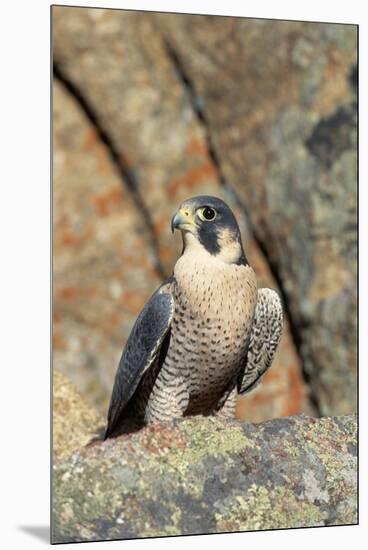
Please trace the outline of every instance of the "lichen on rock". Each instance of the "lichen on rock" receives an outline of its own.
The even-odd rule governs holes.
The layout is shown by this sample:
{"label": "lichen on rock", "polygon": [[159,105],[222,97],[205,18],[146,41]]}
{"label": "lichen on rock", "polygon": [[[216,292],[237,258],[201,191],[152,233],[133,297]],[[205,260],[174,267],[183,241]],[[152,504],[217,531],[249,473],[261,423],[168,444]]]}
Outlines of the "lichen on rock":
{"label": "lichen on rock", "polygon": [[134,433],[86,447],[54,465],[53,490],[53,542],[79,541],[254,530],[356,523],[356,419],[352,416],[317,419],[301,416],[273,420],[256,425],[248,423],[198,416],[163,425],[153,425]]}
{"label": "lichen on rock", "polygon": [[99,427],[103,426],[103,420],[99,414],[83,400],[70,381],[61,373],[54,368],[53,377],[53,451],[54,459],[62,459],[70,455],[89,442],[99,432]]}

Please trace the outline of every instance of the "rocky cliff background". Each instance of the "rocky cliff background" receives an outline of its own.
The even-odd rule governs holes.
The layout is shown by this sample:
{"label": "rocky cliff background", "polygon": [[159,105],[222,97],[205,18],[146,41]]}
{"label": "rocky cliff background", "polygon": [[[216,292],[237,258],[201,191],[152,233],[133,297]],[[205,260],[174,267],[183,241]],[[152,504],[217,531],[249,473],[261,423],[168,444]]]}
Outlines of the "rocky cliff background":
{"label": "rocky cliff background", "polygon": [[[53,7],[53,282],[53,542],[81,541],[357,523],[357,452],[356,443],[357,317],[357,87],[356,30],[354,26],[59,7]],[[283,299],[286,320],[284,333],[274,364],[259,387],[238,402],[237,420],[225,421],[200,416],[166,425],[155,425],[104,443],[100,440],[116,367],[136,316],[161,281],[170,273],[181,248],[180,237],[170,233],[170,218],[184,198],[203,193],[221,196],[232,206],[239,221],[248,258],[256,271],[260,285],[277,288]]]}
{"label": "rocky cliff background", "polygon": [[256,270],[260,285],[278,288],[285,305],[286,327],[274,365],[256,391],[239,400],[238,417],[256,422],[303,412],[313,415],[340,415],[356,411],[357,345],[357,161],[356,157],[357,91],[356,27],[347,25],[290,22],[60,7],[52,7],[54,79],[53,90],[53,292],[53,366],[73,381],[88,403],[105,416],[116,367],[132,325],[142,306],[165,276],[170,274],[180,248],[180,239],[170,233],[170,219],[180,202],[189,196],[206,193],[223,197],[233,208],[239,221],[248,258]]}

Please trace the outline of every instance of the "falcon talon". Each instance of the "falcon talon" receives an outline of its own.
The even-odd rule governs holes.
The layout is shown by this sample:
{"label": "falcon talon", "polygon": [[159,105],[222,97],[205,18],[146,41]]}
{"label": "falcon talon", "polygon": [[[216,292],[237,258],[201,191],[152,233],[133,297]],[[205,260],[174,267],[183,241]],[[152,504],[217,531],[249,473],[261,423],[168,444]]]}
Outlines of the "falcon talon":
{"label": "falcon talon", "polygon": [[149,423],[165,423],[174,419],[192,415],[213,415],[229,418],[234,417],[237,396],[253,389],[270,366],[282,334],[283,316],[281,301],[276,291],[266,288],[258,290],[255,273],[248,262],[243,247],[239,228],[234,215],[224,201],[212,196],[198,196],[184,202],[171,220],[171,229],[181,231],[184,250],[174,266],[173,275],[162,284],[147,303],[135,322],[122,355],[115,378],[108,415],[105,439],[135,430]]}

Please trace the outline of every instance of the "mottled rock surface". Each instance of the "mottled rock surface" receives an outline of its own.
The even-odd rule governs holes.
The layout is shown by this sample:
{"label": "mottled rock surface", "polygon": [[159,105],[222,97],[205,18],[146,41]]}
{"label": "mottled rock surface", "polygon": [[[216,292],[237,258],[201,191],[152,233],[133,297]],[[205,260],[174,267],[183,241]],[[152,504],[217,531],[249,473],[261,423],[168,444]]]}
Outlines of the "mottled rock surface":
{"label": "mottled rock surface", "polygon": [[53,240],[53,352],[54,366],[74,381],[80,390],[92,402],[106,409],[113,378],[123,345],[140,310],[160,283],[160,279],[155,270],[153,256],[144,222],[120,177],[106,147],[99,138],[94,127],[79,107],[75,98],[57,81],[54,85],[53,112],[54,155],[53,170],[54,227]]}
{"label": "mottled rock surface", "polygon": [[54,464],[53,481],[53,542],[63,542],[268,529],[347,524],[357,523],[356,420],[354,416],[316,419],[298,416],[265,422],[257,425],[235,421],[225,421],[210,417],[195,417],[169,425],[155,425],[136,433],[81,449],[67,459]]}
{"label": "mottled rock surface", "polygon": [[[165,274],[169,274],[180,248],[179,238],[170,235],[170,219],[180,201],[191,195],[207,193],[223,197],[236,211],[250,263],[255,267],[260,284],[282,290],[287,316],[286,330],[274,364],[259,387],[239,401],[238,416],[255,421],[302,412],[314,412],[309,395],[322,414],[338,415],[356,410],[356,30],[353,26],[175,15],[53,7],[53,44],[56,75],[54,90],[54,365],[72,378],[84,395],[105,413],[117,362],[136,315]],[[356,424],[354,416],[316,419],[298,416],[257,424],[197,417],[166,426],[155,426],[129,436],[83,448],[102,418],[86,405],[81,405],[72,387],[58,374],[54,377],[54,542],[356,523]]]}
{"label": "mottled rock surface", "polygon": [[164,35],[179,73],[191,87],[193,96],[204,119],[225,180],[236,192],[249,218],[250,225],[283,290],[305,372],[309,376],[311,388],[322,414],[337,414],[354,411],[356,406],[357,325],[357,149],[357,108],[356,97],[357,75],[357,26],[232,18],[166,15],[158,14],[153,16]]}
{"label": "mottled rock surface", "polygon": [[[125,343],[136,314],[160,281],[152,269],[155,257],[165,274],[169,274],[181,249],[179,236],[170,234],[170,219],[181,200],[195,194],[213,194],[224,198],[233,208],[239,220],[249,260],[256,270],[260,286],[278,287],[265,258],[253,236],[247,214],[237,203],[233,194],[222,180],[221,171],[212,155],[207,129],[194,107],[190,90],[182,81],[168,51],[163,34],[150,14],[118,11],[53,7],[54,58],[57,69],[55,108],[55,255],[56,275],[54,345],[56,365],[70,376],[93,403],[105,413],[121,348]],[[287,326],[272,370],[255,392],[240,400],[238,416],[254,421],[301,412],[313,412],[308,399],[309,391],[303,380],[299,355]],[[83,243],[72,243],[58,220],[77,216],[82,227],[91,226],[93,230]],[[88,249],[88,262],[80,262],[79,251]],[[93,115],[94,127],[82,111],[86,106]],[[109,143],[110,153],[96,129],[102,130]],[[61,76],[69,85],[76,98],[60,84]],[[139,209],[133,200],[138,194],[143,208]],[[157,250],[152,248],[152,236],[157,245]],[[92,200],[95,208],[86,208]],[[152,231],[147,233],[147,220]]]}
{"label": "mottled rock surface", "polygon": [[104,426],[104,419],[99,415],[97,411],[84,402],[81,396],[76,390],[73,384],[61,373],[57,370],[53,371],[53,423],[52,427],[53,437],[53,454],[54,460],[60,460],[70,455],[91,441],[92,438],[97,435],[100,428]]}

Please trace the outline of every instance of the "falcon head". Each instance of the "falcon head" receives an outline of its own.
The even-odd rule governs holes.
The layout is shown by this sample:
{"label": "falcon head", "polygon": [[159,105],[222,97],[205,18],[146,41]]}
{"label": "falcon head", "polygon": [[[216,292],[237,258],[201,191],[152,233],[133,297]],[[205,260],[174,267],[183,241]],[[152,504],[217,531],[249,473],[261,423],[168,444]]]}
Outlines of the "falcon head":
{"label": "falcon head", "polygon": [[202,247],[206,252],[222,261],[239,265],[246,265],[247,262],[242,245],[240,231],[234,214],[225,202],[218,198],[213,196],[197,196],[184,201],[172,219],[171,224],[172,231],[178,229],[182,232],[184,248],[198,246]]}

